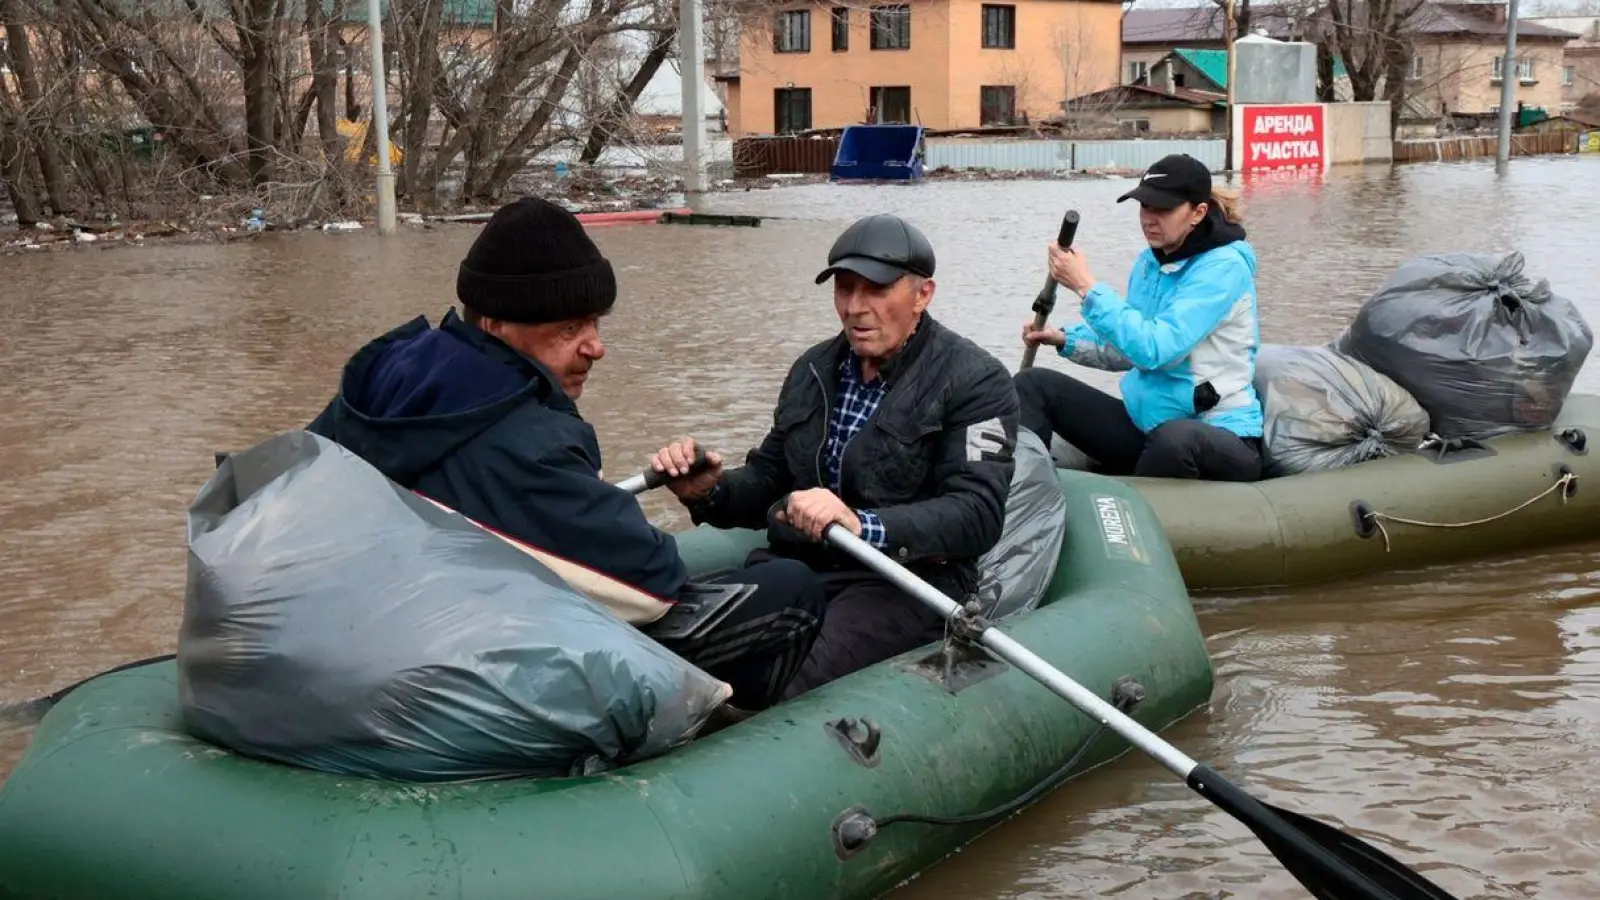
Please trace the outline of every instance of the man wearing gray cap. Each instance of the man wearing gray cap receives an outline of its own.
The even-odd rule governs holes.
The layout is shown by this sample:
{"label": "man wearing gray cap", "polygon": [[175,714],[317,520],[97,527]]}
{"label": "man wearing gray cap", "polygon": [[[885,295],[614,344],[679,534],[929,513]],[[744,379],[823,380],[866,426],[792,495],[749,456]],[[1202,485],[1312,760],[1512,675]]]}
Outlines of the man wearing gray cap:
{"label": "man wearing gray cap", "polygon": [[[775,557],[797,558],[821,575],[829,601],[821,632],[783,696],[790,697],[941,637],[944,625],[938,616],[857,561],[819,542],[826,526],[838,522],[960,602],[978,587],[977,562],[1001,537],[1020,410],[1009,372],[990,353],[938,323],[926,311],[935,293],[933,248],[919,229],[892,215],[873,215],[855,222],[836,240],[816,284],[833,278],[833,300],[843,330],[800,355],[780,388],[771,430],[740,467],[724,471],[720,454],[708,451],[709,469],[686,475],[696,449],[690,437],[659,450],[652,466],[675,477],[667,485],[683,501],[695,523],[722,528],[768,528],[769,547],[752,553],[747,565]],[[810,539],[801,543],[768,522],[769,514]]]}

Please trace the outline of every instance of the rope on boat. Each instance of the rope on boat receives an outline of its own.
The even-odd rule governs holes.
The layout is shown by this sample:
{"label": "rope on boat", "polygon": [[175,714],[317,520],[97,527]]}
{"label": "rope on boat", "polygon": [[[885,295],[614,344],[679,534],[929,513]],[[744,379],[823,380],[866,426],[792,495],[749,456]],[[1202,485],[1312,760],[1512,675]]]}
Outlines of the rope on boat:
{"label": "rope on boat", "polygon": [[1383,521],[1420,527],[1443,528],[1466,528],[1490,523],[1509,516],[1530,506],[1552,493],[1559,492],[1561,503],[1565,505],[1571,493],[1571,487],[1577,483],[1578,475],[1570,471],[1563,473],[1548,487],[1527,500],[1505,511],[1481,518],[1462,522],[1439,522],[1401,517],[1373,510],[1365,514],[1366,520],[1371,522],[1383,539],[1386,553],[1392,550],[1391,538]]}

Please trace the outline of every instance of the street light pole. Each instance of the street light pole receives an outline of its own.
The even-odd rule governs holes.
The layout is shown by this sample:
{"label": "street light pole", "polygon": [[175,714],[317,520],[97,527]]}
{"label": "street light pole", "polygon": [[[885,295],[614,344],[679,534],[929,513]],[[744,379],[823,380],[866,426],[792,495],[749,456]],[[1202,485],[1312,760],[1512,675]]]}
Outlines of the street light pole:
{"label": "street light pole", "polygon": [[368,0],[367,6],[372,76],[371,96],[373,126],[376,130],[377,170],[376,188],[377,198],[377,227],[380,235],[393,235],[397,229],[397,217],[394,174],[391,168],[382,26],[380,0]]}
{"label": "street light pole", "polygon": [[1496,164],[1496,175],[1503,175],[1507,172],[1510,153],[1512,122],[1515,100],[1515,81],[1518,77],[1516,57],[1516,36],[1518,16],[1518,0],[1508,0],[1506,28],[1505,49],[1501,69],[1502,79]]}
{"label": "street light pole", "polygon": [[681,78],[682,147],[684,170],[684,189],[686,194],[704,193],[707,187],[707,169],[705,161],[706,125],[701,101],[704,88],[704,62],[702,7],[700,0],[679,0],[679,66]]}
{"label": "street light pole", "polygon": [[1233,157],[1235,142],[1235,55],[1236,27],[1234,0],[1226,0],[1224,7],[1224,36],[1226,51],[1226,83],[1225,87],[1226,103],[1226,119],[1224,169],[1231,174],[1234,169]]}

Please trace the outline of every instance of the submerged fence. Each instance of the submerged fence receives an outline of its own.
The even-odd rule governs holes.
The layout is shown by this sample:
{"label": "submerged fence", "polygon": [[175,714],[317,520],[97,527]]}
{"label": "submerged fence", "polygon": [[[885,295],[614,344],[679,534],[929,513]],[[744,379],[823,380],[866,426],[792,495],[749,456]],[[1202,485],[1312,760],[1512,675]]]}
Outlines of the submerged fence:
{"label": "submerged fence", "polygon": [[[1394,141],[1394,162],[1419,162],[1456,161],[1497,156],[1498,140],[1497,135],[1471,135]],[[1577,142],[1573,134],[1561,132],[1515,134],[1511,136],[1510,154],[1517,156],[1578,152]]]}
{"label": "submerged fence", "polygon": [[[1214,172],[1225,169],[1225,142],[1221,139],[1095,140],[1001,139],[932,138],[926,140],[925,168],[930,171],[941,168],[986,170],[1000,172],[1049,172],[1087,170],[1141,171],[1169,153],[1186,153],[1207,164]],[[759,178],[774,174],[828,174],[841,140],[838,133],[825,134],[746,137],[733,142],[733,165],[735,178]],[[1498,139],[1493,134],[1393,141],[1393,159],[1395,163],[1445,161],[1495,157]],[[1578,152],[1589,136],[1562,132],[1526,133],[1512,135],[1512,154],[1517,156]]]}
{"label": "submerged fence", "polygon": [[[1017,172],[1048,172],[1090,169],[1126,171],[1141,171],[1168,153],[1188,153],[1217,170],[1223,167],[1225,142],[1219,139],[1183,140],[1017,140],[930,138],[926,142],[925,167]],[[828,174],[839,144],[839,134],[745,137],[734,142],[733,157],[735,178],[758,178],[773,174]]]}

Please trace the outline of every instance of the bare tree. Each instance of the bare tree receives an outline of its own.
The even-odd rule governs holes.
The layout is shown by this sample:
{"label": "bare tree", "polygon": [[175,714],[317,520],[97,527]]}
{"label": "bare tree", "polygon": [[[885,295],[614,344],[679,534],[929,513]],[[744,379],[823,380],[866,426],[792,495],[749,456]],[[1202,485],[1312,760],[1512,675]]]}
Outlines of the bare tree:
{"label": "bare tree", "polygon": [[0,0],[0,26],[4,26],[8,36],[7,61],[16,78],[20,104],[13,107],[14,120],[19,132],[19,143],[25,145],[40,169],[48,202],[55,213],[64,214],[72,211],[63,164],[56,143],[48,138],[50,127],[50,111],[45,101],[33,55],[27,19],[18,0]]}
{"label": "bare tree", "polygon": [[628,79],[612,85],[602,93],[610,98],[597,106],[579,160],[585,164],[595,162],[608,145],[626,132],[626,126],[642,93],[659,71],[675,47],[677,32],[676,25],[663,25],[653,32],[647,52],[637,63]]}
{"label": "bare tree", "polygon": [[[357,3],[311,0],[298,7],[283,0],[0,0],[0,22],[11,35],[6,63],[14,74],[0,83],[0,177],[23,223],[84,208],[123,215],[158,215],[215,194],[231,209],[273,205],[282,218],[351,213],[367,201],[351,182],[374,153],[372,115],[357,99],[369,95],[370,67]],[[541,153],[561,146],[582,147],[582,159],[595,160],[608,142],[631,134],[633,105],[672,52],[677,24],[673,0],[495,0],[493,21],[466,21],[450,0],[391,0],[383,24],[394,136],[401,159],[397,188],[414,203],[435,200],[446,180],[459,181],[463,200],[492,203]],[[361,147],[346,147],[347,122],[363,133]],[[344,121],[337,108],[343,79]]]}
{"label": "bare tree", "polygon": [[[1105,94],[1098,93],[1116,87],[1119,81],[1120,40],[1100,33],[1096,27],[1079,16],[1058,25],[1052,37],[1052,47],[1060,73],[1061,111],[1068,130],[1075,132],[1116,130],[1114,114],[1120,105],[1117,92]],[[1107,47],[1113,48],[1108,71],[1105,56]]]}
{"label": "bare tree", "polygon": [[[1407,99],[1405,78],[1415,48],[1414,29],[1424,7],[1424,0],[1328,0],[1314,15],[1316,30],[1331,52],[1343,61],[1354,101],[1387,100],[1390,105],[1391,130],[1396,129]],[[1331,60],[1328,73],[1331,78]]]}

